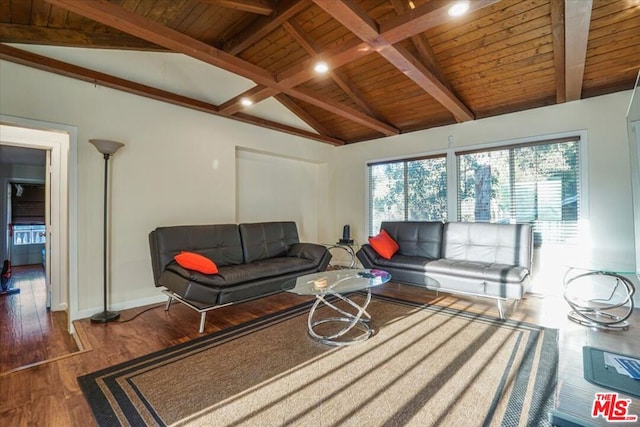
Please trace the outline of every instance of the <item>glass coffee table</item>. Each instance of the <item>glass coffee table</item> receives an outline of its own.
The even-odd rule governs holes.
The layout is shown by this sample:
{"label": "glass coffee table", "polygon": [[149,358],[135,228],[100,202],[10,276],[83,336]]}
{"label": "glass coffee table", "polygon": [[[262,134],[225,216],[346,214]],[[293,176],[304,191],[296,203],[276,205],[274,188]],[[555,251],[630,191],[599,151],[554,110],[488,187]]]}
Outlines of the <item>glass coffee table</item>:
{"label": "glass coffee table", "polygon": [[[366,311],[371,299],[371,288],[381,285],[389,281],[391,277],[390,273],[381,270],[357,269],[344,269],[317,273],[301,276],[285,283],[282,288],[286,291],[300,295],[314,295],[316,300],[310,310],[308,317],[308,332],[310,336],[323,344],[337,346],[344,346],[363,342],[371,336],[373,331],[370,325],[371,315]],[[358,304],[346,295],[357,291],[366,291],[365,302]],[[317,310],[321,305],[330,308],[335,315],[328,317],[317,318]],[[348,333],[353,330],[361,331],[359,334]],[[340,301],[347,303],[339,307]]]}

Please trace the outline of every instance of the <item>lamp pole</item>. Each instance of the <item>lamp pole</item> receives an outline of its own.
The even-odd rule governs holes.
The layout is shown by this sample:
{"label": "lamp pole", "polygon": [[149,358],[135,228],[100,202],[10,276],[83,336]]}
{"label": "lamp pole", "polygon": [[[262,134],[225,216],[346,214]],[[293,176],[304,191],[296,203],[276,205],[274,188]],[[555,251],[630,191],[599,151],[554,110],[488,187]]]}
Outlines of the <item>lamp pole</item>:
{"label": "lamp pole", "polygon": [[124,144],[118,142],[105,140],[92,139],[89,142],[93,144],[103,156],[105,162],[104,173],[104,190],[103,213],[103,311],[95,314],[90,318],[91,322],[102,323],[113,321],[119,318],[120,312],[108,311],[107,306],[108,264],[107,260],[108,242],[108,176],[108,165],[110,156],[123,146]]}

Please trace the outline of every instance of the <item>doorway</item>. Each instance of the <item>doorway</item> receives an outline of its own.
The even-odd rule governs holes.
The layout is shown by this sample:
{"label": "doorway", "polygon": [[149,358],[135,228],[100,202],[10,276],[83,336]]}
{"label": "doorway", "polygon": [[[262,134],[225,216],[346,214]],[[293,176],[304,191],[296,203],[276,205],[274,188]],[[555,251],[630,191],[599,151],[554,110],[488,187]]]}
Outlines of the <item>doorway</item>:
{"label": "doorway", "polygon": [[[77,269],[76,178],[75,161],[76,153],[77,129],[73,127],[5,116],[0,116],[0,145],[45,150],[50,153],[46,181],[51,183],[50,189],[51,203],[48,208],[51,223],[47,225],[47,242],[51,249],[47,253],[46,265],[50,267],[51,311],[68,311],[68,332],[73,332],[72,322],[77,314]],[[3,200],[7,200],[6,190],[9,177],[0,177],[3,181],[0,187]],[[6,252],[8,236],[4,233],[0,233],[0,248]],[[1,218],[7,218],[6,208],[2,208]]]}
{"label": "doorway", "polygon": [[[47,226],[46,215],[47,196],[46,192],[47,186],[45,182],[38,182],[32,183],[22,179],[11,180],[7,190],[9,194],[7,212],[7,220],[9,224],[9,255],[2,259],[9,259],[13,267],[19,266],[40,264],[45,265]],[[0,163],[9,164],[16,168],[23,167],[23,165],[14,163],[12,158],[7,158],[4,147],[0,145]],[[43,161],[39,168],[44,174],[45,166]]]}

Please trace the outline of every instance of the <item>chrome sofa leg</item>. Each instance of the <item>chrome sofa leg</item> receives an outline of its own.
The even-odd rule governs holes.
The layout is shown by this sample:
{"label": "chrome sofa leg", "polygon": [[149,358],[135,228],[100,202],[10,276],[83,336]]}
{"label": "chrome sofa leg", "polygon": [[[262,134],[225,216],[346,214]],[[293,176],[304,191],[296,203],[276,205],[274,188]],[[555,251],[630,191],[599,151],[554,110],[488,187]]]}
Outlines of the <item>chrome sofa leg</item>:
{"label": "chrome sofa leg", "polygon": [[168,300],[165,307],[165,311],[168,311],[170,308],[171,304],[173,300],[174,299],[170,296],[169,295]]}
{"label": "chrome sofa leg", "polygon": [[162,290],[169,298],[166,305],[165,310],[168,310],[173,300],[175,300],[180,303],[200,313],[200,318],[199,333],[203,333],[205,325],[206,319],[206,313],[211,310],[228,306],[234,303],[230,302],[218,305],[202,307],[197,306],[181,297],[180,295],[168,290]]}
{"label": "chrome sofa leg", "polygon": [[500,319],[503,320],[505,319],[503,305],[502,306],[502,301],[501,299],[497,299],[497,305]]}
{"label": "chrome sofa leg", "polygon": [[206,318],[206,312],[203,312],[199,314],[201,314],[199,330],[199,333],[203,333],[204,331],[205,324]]}

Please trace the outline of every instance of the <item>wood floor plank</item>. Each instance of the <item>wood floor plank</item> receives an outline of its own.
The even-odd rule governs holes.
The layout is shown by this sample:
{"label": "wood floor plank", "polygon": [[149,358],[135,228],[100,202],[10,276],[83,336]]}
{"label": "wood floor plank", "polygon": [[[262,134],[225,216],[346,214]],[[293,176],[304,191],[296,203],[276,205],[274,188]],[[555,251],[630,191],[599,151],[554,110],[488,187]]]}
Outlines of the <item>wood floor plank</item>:
{"label": "wood floor plank", "polygon": [[71,354],[79,350],[75,341],[68,333],[67,316],[66,312],[52,312],[46,309],[47,295],[44,276],[44,271],[41,265],[13,266],[12,273],[12,286],[20,289],[20,293],[2,296],[0,302],[0,374],[29,365]]}
{"label": "wood floor plank", "polygon": [[30,405],[22,405],[24,406],[15,407],[9,410],[4,412],[0,412],[0,420],[2,420],[3,424],[9,426],[22,427],[26,427],[32,425],[30,421]]}

